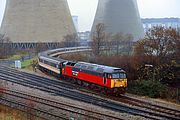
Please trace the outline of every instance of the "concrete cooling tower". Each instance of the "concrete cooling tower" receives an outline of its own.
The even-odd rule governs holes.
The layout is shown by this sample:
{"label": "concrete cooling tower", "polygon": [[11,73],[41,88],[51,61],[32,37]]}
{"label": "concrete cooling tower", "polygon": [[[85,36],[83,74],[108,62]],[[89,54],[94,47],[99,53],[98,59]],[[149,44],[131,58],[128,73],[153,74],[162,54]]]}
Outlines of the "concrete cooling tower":
{"label": "concrete cooling tower", "polygon": [[103,23],[105,26],[105,32],[108,33],[119,33],[132,34],[134,38],[135,41],[144,36],[144,33],[140,17],[136,0],[99,0],[98,7],[97,9],[95,18],[92,29],[92,33],[94,32],[98,23]]}
{"label": "concrete cooling tower", "polygon": [[39,42],[44,43],[53,43],[60,42],[62,41],[64,36],[68,34],[71,34],[76,33],[68,5],[67,0],[6,0],[6,6],[5,13],[1,27],[0,32],[2,34],[6,34],[4,35],[8,36],[13,43],[35,43]]}

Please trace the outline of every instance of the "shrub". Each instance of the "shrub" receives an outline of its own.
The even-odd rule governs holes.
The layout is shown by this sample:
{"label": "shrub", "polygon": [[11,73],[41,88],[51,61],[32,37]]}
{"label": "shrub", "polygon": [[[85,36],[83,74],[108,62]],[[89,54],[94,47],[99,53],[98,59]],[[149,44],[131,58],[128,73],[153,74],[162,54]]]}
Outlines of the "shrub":
{"label": "shrub", "polygon": [[164,93],[166,93],[167,88],[166,86],[161,84],[159,81],[143,80],[139,80],[137,81],[130,81],[129,84],[128,88],[128,92],[135,94],[146,96],[152,97],[153,98],[164,97]]}

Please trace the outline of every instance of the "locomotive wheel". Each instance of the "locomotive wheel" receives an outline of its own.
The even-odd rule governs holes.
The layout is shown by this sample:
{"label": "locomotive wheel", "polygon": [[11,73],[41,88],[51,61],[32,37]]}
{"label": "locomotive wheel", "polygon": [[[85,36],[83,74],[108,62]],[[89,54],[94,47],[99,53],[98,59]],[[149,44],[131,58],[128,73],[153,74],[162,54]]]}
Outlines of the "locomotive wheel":
{"label": "locomotive wheel", "polygon": [[77,81],[74,77],[73,79],[72,77],[71,82],[75,84]]}
{"label": "locomotive wheel", "polygon": [[82,81],[83,88],[84,87],[88,87],[90,85],[86,82]]}
{"label": "locomotive wheel", "polygon": [[105,87],[102,88],[102,93],[105,94],[109,93],[108,92],[108,89]]}
{"label": "locomotive wheel", "polygon": [[80,85],[82,85],[82,81],[81,80],[77,80],[77,83]]}
{"label": "locomotive wheel", "polygon": [[125,94],[126,90],[125,88],[121,88],[120,90],[120,94]]}

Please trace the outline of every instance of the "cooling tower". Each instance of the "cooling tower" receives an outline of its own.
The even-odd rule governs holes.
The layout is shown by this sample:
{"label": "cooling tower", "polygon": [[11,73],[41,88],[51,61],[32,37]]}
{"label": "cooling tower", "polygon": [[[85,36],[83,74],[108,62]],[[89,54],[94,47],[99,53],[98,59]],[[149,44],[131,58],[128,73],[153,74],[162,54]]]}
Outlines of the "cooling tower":
{"label": "cooling tower", "polygon": [[51,43],[60,42],[62,41],[64,36],[68,34],[71,34],[76,33],[68,5],[67,0],[6,0],[6,7],[4,16],[0,31],[1,34],[4,34],[9,37],[12,42],[15,43],[35,43],[39,42],[44,43]]}
{"label": "cooling tower", "polygon": [[135,41],[144,36],[144,33],[140,17],[136,0],[99,0],[98,7],[96,13],[95,18],[92,29],[92,33],[94,32],[98,23],[103,23],[105,26],[105,32],[108,33],[119,33],[132,34],[134,38]]}

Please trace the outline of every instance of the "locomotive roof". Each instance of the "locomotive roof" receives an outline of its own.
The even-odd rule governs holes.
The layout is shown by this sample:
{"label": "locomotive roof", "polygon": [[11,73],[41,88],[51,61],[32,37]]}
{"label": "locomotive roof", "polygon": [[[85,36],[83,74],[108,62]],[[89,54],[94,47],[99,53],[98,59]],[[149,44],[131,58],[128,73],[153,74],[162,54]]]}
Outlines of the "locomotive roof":
{"label": "locomotive roof", "polygon": [[95,71],[99,73],[109,73],[122,72],[126,72],[120,68],[107,66],[95,64],[83,62],[79,62],[77,63],[76,63],[74,67],[77,68],[79,68],[85,70]]}

